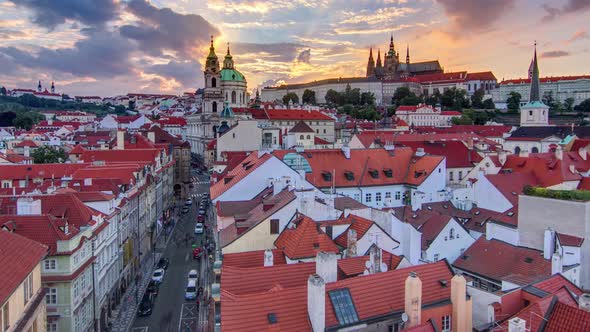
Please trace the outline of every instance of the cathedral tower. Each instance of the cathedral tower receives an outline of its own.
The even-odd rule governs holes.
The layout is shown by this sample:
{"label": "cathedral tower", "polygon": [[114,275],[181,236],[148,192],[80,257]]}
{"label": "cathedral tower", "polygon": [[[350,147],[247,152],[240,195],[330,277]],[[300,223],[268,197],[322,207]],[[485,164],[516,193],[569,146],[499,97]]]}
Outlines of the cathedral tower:
{"label": "cathedral tower", "polygon": [[366,73],[366,77],[370,77],[374,76],[375,72],[375,63],[373,57],[372,48],[370,48],[370,52],[368,61]]}
{"label": "cathedral tower", "polygon": [[534,54],[533,58],[531,78],[531,84],[529,98],[529,102],[521,108],[520,117],[520,126],[548,126],[549,124],[548,118],[549,112],[549,107],[542,102],[540,96],[540,78],[538,64],[537,60],[536,43],[535,44]]}
{"label": "cathedral tower", "polygon": [[385,56],[384,63],[384,73],[385,79],[397,79],[399,76],[397,72],[399,64],[399,54],[395,50],[395,46],[393,40],[393,33],[390,39],[389,50]]}
{"label": "cathedral tower", "polygon": [[211,36],[211,40],[210,51],[207,57],[204,73],[205,84],[203,100],[203,113],[216,113],[221,111],[223,107],[223,98],[220,86],[220,68],[218,58],[215,53],[215,49],[213,43],[213,36]]}

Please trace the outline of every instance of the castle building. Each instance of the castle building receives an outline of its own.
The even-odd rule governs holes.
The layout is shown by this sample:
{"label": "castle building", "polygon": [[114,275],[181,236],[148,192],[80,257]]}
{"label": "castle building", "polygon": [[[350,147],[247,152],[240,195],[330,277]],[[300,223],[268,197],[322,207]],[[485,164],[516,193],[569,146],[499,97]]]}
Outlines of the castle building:
{"label": "castle building", "polygon": [[247,93],[247,82],[244,75],[236,69],[230,50],[229,45],[221,69],[219,59],[215,52],[215,48],[213,44],[213,37],[211,37],[211,42],[208,55],[206,59],[204,74],[205,85],[202,95],[201,112],[191,115],[187,117],[187,138],[191,144],[192,152],[197,154],[204,155],[207,145],[221,133],[219,129],[227,131],[233,125],[236,120],[233,116],[232,108],[246,108],[249,97]]}

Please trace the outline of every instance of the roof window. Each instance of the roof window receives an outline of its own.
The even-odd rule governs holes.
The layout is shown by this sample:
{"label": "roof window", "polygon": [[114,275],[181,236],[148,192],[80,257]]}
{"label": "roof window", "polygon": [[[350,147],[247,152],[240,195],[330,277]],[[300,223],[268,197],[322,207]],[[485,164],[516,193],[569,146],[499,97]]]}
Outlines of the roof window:
{"label": "roof window", "polygon": [[276,324],[277,322],[277,318],[275,313],[269,313],[267,316],[267,317],[269,324]]}
{"label": "roof window", "polygon": [[345,178],[349,181],[353,181],[354,179],[354,173],[351,171],[345,171],[344,176],[345,174]]}
{"label": "roof window", "polygon": [[531,263],[533,262],[533,258],[529,257],[526,257],[524,260],[525,263]]}
{"label": "roof window", "polygon": [[376,179],[380,176],[378,176],[378,171],[375,169],[370,169],[369,172],[370,176],[375,179]]}
{"label": "roof window", "polygon": [[322,171],[322,176],[325,182],[326,181],[331,181],[332,179],[332,173],[325,171],[323,173]]}
{"label": "roof window", "polygon": [[343,289],[339,289],[333,290],[329,292],[329,296],[333,306],[335,313],[340,325],[347,325],[355,323],[359,321],[358,315],[350,293],[349,289],[345,288]]}
{"label": "roof window", "polygon": [[388,168],[384,168],[386,169],[383,169],[383,171],[386,177],[391,178],[392,176],[392,169]]}

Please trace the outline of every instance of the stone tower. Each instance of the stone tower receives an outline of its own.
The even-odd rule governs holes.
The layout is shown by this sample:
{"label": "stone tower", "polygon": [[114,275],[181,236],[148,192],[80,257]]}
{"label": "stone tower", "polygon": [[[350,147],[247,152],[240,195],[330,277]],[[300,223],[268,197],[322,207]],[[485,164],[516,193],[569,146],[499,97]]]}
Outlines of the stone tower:
{"label": "stone tower", "polygon": [[215,53],[215,49],[213,43],[213,36],[211,36],[211,40],[210,51],[207,57],[204,73],[205,84],[203,100],[203,113],[216,113],[221,111],[223,107],[223,96],[220,85],[220,67],[217,55]]}
{"label": "stone tower", "polygon": [[370,48],[370,52],[368,61],[366,73],[366,77],[370,77],[374,76],[375,70],[375,64],[372,51],[372,48]]}
{"label": "stone tower", "polygon": [[539,72],[536,49],[536,42],[535,45],[532,68],[531,83],[529,98],[529,102],[521,108],[520,115],[520,126],[548,126],[549,124],[548,118],[549,114],[549,107],[542,102],[540,96],[540,79]]}
{"label": "stone tower", "polygon": [[399,77],[397,71],[399,64],[399,54],[395,50],[395,46],[393,40],[393,33],[390,39],[389,49],[385,56],[384,63],[384,73],[385,79],[395,79]]}

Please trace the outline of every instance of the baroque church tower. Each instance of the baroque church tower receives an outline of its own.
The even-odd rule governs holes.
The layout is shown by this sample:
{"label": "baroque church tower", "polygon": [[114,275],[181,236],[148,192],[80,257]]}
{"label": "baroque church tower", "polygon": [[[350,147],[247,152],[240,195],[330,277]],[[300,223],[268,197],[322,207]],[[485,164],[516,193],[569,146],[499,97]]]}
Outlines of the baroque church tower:
{"label": "baroque church tower", "polygon": [[211,36],[211,43],[208,56],[207,56],[204,74],[205,84],[203,100],[203,113],[217,113],[221,111],[223,107],[223,97],[220,85],[221,77],[219,61],[217,56],[215,53],[215,49],[213,43],[213,36]]}

